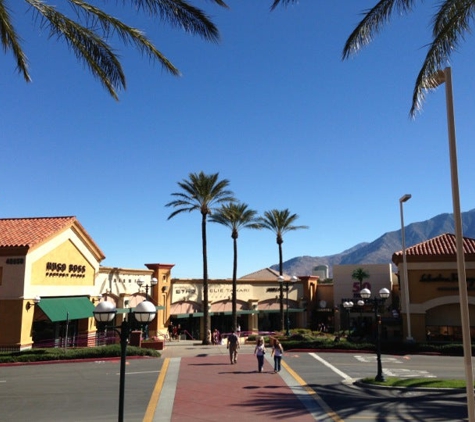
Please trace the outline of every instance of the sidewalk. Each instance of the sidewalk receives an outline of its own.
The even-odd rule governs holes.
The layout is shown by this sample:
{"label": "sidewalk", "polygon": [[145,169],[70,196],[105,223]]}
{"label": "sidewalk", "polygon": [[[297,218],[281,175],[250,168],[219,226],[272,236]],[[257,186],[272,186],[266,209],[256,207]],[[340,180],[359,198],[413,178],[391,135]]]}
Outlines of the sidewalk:
{"label": "sidewalk", "polygon": [[214,421],[268,421],[272,419],[299,422],[332,420],[319,406],[315,396],[298,382],[298,375],[293,376],[286,365],[284,356],[281,372],[276,374],[273,370],[273,360],[270,356],[270,348],[267,353],[263,373],[257,372],[257,360],[253,353],[254,345],[241,345],[237,364],[231,366],[226,346],[204,346],[198,340],[167,343],[162,355],[164,360],[162,370],[154,392],[155,406],[150,415],[148,411],[144,421],[163,422]]}

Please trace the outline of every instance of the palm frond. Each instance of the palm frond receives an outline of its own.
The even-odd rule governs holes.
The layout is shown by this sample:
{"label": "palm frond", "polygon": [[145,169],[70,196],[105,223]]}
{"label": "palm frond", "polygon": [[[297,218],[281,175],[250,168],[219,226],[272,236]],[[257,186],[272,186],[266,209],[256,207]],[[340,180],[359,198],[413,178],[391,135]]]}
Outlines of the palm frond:
{"label": "palm frond", "polygon": [[422,67],[417,77],[414,89],[410,116],[414,118],[421,109],[427,93],[437,87],[440,83],[436,80],[439,71],[449,63],[450,56],[464,38],[465,34],[470,31],[470,22],[473,18],[475,10],[475,2],[472,0],[448,0],[443,3],[434,19],[433,28],[433,33],[434,39],[430,45]]}
{"label": "palm frond", "polygon": [[17,70],[28,83],[31,79],[28,70],[28,64],[26,56],[20,44],[21,41],[15,30],[11,20],[10,13],[6,5],[4,0],[0,0],[0,37],[4,52],[6,52],[11,49],[15,58],[17,65]]}
{"label": "palm frond", "polygon": [[373,8],[364,12],[364,17],[350,35],[345,44],[342,55],[343,59],[346,59],[360,51],[365,46],[371,42],[376,34],[380,32],[381,28],[389,21],[395,9],[401,13],[406,13],[412,10],[413,5],[416,0],[380,0]]}
{"label": "palm frond", "polygon": [[297,0],[274,0],[272,5],[271,6],[271,11],[275,9],[280,5],[284,6],[285,7],[290,4],[300,2]]}
{"label": "palm frond", "polygon": [[[158,16],[173,26],[182,28],[185,31],[200,36],[206,40],[215,42],[219,41],[220,36],[217,27],[213,24],[208,16],[201,10],[182,0],[131,0],[139,10],[141,9],[153,16]],[[227,7],[226,3],[221,0],[213,0],[216,4],[223,7]]]}
{"label": "palm frond", "polygon": [[98,22],[106,38],[113,32],[118,35],[124,44],[133,43],[141,53],[147,56],[151,59],[155,59],[159,61],[166,70],[175,75],[180,75],[179,71],[153,44],[140,30],[129,26],[98,8],[81,0],[69,0],[78,10],[83,12],[82,16],[84,16],[89,27],[95,27]]}
{"label": "palm frond", "polygon": [[118,99],[117,90],[126,86],[125,77],[120,63],[117,57],[107,43],[93,31],[81,25],[55,9],[39,0],[26,0],[38,13],[42,19],[42,25],[48,27],[50,31],[50,36],[56,36],[61,39],[64,39],[67,44],[73,51],[78,59],[86,64],[94,75],[96,76],[115,99]]}

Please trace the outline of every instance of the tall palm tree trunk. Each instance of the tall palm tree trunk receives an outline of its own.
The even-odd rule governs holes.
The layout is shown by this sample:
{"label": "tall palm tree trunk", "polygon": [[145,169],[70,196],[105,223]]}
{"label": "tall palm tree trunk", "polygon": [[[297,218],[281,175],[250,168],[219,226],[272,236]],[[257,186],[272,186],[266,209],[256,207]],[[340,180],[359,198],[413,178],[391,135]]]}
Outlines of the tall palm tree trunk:
{"label": "tall palm tree trunk", "polygon": [[[279,294],[279,307],[281,327],[281,331],[285,331],[284,310],[283,288],[283,282],[281,282],[279,288],[280,289]],[[282,242],[278,242],[279,250],[279,272],[280,276],[283,276],[283,259]]]}
{"label": "tall palm tree trunk", "polygon": [[236,330],[237,326],[237,261],[238,257],[237,248],[237,239],[233,236],[233,274],[232,297],[232,325],[233,325],[232,329]]}
{"label": "tall palm tree trunk", "polygon": [[207,254],[207,244],[206,221],[207,215],[202,213],[202,244],[203,248],[202,252],[203,256],[203,305],[204,327],[203,341],[201,342],[205,345],[210,344],[208,333],[210,330],[209,301],[208,296],[208,277]]}

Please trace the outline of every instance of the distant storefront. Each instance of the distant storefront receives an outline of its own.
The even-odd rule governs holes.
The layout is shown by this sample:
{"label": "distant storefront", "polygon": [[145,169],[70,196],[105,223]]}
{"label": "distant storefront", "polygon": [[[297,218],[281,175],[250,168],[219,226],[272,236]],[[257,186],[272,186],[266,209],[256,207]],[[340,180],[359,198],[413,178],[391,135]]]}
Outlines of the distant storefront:
{"label": "distant storefront", "polygon": [[[407,273],[408,273],[409,311],[406,307],[405,288],[401,288],[401,300],[404,329],[404,338],[408,336],[407,317],[407,312],[410,312],[411,334],[415,341],[419,342],[432,341],[462,341],[460,303],[460,294],[458,284],[456,245],[455,236],[451,234],[444,234],[406,249]],[[467,292],[470,311],[470,323],[473,339],[475,323],[475,239],[464,238],[463,243],[467,282]],[[405,283],[402,250],[393,254],[392,260],[398,268],[401,286]]]}

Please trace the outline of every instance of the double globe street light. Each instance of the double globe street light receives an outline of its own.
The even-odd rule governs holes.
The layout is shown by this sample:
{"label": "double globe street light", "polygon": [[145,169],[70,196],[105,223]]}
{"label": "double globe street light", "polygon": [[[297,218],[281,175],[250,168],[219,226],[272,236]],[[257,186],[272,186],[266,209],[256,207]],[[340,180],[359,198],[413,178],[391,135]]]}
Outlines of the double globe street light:
{"label": "double globe street light", "polygon": [[[350,335],[351,323],[350,311],[354,306],[354,304],[352,300],[344,300],[343,303],[343,307],[347,310],[348,316],[348,335]],[[360,299],[360,300],[357,301],[357,306],[360,307],[364,306],[364,301]]]}
{"label": "double globe street light", "polygon": [[386,288],[382,288],[379,292],[379,297],[371,297],[371,291],[367,288],[363,288],[360,292],[360,296],[365,303],[370,303],[373,307],[375,319],[375,323],[377,324],[376,331],[377,355],[377,374],[374,381],[380,382],[384,382],[385,380],[383,375],[381,359],[381,316],[379,313],[379,308],[384,304],[386,300],[390,295],[390,291]]}
{"label": "double globe street light", "polygon": [[[121,354],[120,357],[120,376],[119,399],[118,422],[124,422],[124,404],[125,382],[125,371],[127,346],[131,329],[130,328],[130,323],[125,316],[120,326],[108,327],[113,329],[120,337]],[[117,313],[117,309],[115,305],[108,301],[101,301],[95,308],[93,312],[94,317],[98,325],[99,329],[104,329],[108,323],[113,321]],[[129,309],[129,313],[133,315],[136,321],[143,325],[147,325],[156,317],[156,308],[150,301],[143,301],[137,305],[134,309]]]}
{"label": "double globe street light", "polygon": [[145,283],[142,279],[138,279],[136,282],[140,290],[143,286],[145,289],[146,297],[148,300],[148,294],[149,288],[152,293],[152,288],[158,284],[158,282],[157,278],[152,278],[150,282],[150,285],[146,284]]}

